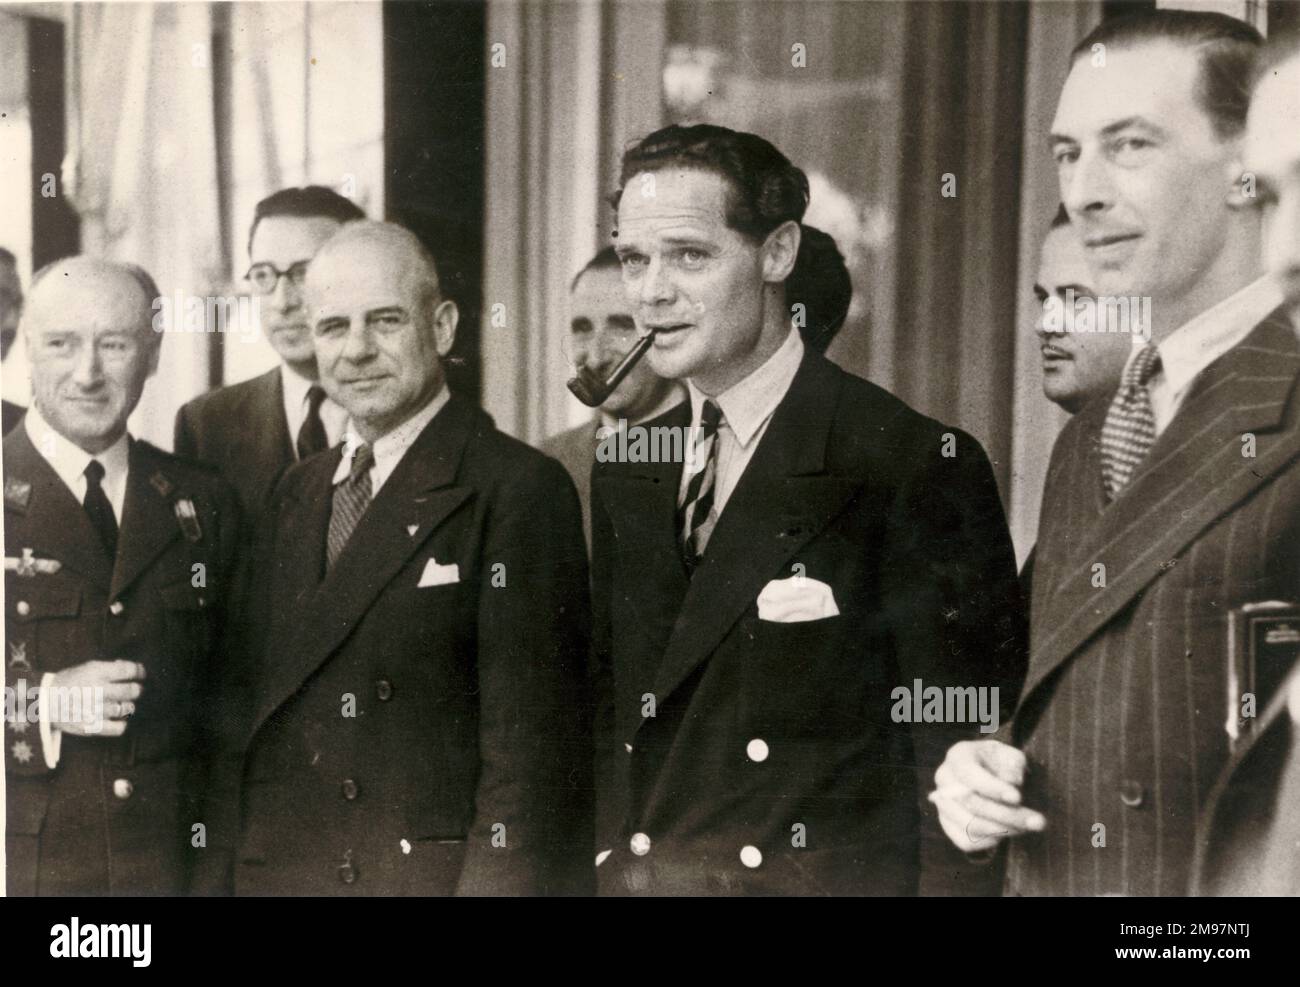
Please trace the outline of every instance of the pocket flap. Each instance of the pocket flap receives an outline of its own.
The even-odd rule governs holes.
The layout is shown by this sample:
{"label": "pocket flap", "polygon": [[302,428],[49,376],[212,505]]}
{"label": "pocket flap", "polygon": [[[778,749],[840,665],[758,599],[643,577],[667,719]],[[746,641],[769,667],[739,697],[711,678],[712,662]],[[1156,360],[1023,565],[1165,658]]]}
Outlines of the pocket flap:
{"label": "pocket flap", "polygon": [[14,601],[11,606],[11,612],[16,622],[23,623],[45,618],[66,617],[75,617],[80,613],[82,594],[80,589],[73,587],[61,587],[43,586],[37,583],[30,586],[21,587],[11,595]]}
{"label": "pocket flap", "polygon": [[193,611],[206,609],[209,603],[209,591],[205,588],[193,587],[189,581],[181,581],[160,587],[159,593],[165,607],[170,610],[178,610]]}

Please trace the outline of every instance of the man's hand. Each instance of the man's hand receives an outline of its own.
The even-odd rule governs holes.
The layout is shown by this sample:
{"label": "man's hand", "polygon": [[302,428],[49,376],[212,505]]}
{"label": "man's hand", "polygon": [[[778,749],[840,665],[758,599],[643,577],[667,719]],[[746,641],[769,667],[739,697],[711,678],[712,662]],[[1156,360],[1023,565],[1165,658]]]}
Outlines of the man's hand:
{"label": "man's hand", "polygon": [[927,797],[936,805],[943,830],[958,848],[969,853],[991,850],[1005,837],[1041,831],[1047,827],[1044,815],[1020,805],[1021,793],[1027,761],[1022,751],[996,740],[960,741],[950,749],[935,775],[936,789]]}
{"label": "man's hand", "polygon": [[42,698],[41,713],[53,726],[66,733],[75,735],[116,737],[122,735],[141,695],[145,669],[141,663],[127,660],[102,661],[94,660],[62,670],[55,674]]}

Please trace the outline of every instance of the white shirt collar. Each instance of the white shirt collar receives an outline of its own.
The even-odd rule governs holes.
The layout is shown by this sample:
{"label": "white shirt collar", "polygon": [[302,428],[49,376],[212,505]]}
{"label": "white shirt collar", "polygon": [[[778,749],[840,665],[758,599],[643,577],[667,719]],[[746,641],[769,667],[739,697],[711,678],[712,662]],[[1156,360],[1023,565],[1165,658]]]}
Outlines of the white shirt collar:
{"label": "white shirt collar", "polygon": [[130,437],[125,431],[108,449],[94,455],[82,449],[49,425],[33,401],[26,414],[24,424],[29,438],[38,452],[49,464],[78,502],[84,501],[86,486],[85,469],[92,459],[98,460],[105,469],[101,485],[120,523],[122,517],[129,464]]}
{"label": "white shirt collar", "polygon": [[[375,496],[420,434],[450,399],[450,391],[445,381],[440,390],[420,411],[392,430],[379,438],[372,444],[373,464],[370,471],[371,483],[371,497]],[[365,441],[357,434],[353,422],[349,420],[346,431],[342,455],[332,481],[335,486],[349,476],[354,452]]]}
{"label": "white shirt collar", "polygon": [[[1261,277],[1185,323],[1156,345],[1160,353],[1162,385],[1173,394],[1181,394],[1199,373],[1242,340],[1271,312],[1282,303],[1282,295],[1275,282],[1266,277]],[[1135,338],[1135,351],[1142,347]]]}
{"label": "white shirt collar", "polygon": [[286,404],[295,407],[300,407],[306,403],[309,391],[314,382],[292,370],[288,365],[282,362],[279,367]]}
{"label": "white shirt collar", "polygon": [[[309,407],[308,401],[310,388],[317,383],[306,378],[291,369],[287,364],[281,363],[279,367],[284,401],[284,410],[291,441],[295,446],[299,430],[306,418]],[[326,433],[327,440],[331,446],[342,440],[348,417],[346,411],[327,395],[320,405],[320,417]]]}
{"label": "white shirt collar", "polygon": [[[804,345],[797,329],[792,327],[781,346],[758,368],[748,376],[712,399],[720,407],[726,424],[742,447],[747,447],[783,399],[801,363],[804,353]],[[710,398],[688,380],[693,424],[701,420],[703,403]]]}

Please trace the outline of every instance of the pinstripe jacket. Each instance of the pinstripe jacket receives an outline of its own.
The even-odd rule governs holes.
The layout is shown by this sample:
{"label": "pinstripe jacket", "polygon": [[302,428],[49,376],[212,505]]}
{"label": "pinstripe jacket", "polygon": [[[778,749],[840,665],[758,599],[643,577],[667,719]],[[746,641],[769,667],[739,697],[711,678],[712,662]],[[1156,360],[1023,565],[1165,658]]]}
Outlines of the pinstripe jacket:
{"label": "pinstripe jacket", "polygon": [[1226,643],[1228,610],[1251,601],[1294,598],[1300,585],[1300,404],[1294,392],[1300,357],[1295,333],[1278,310],[1197,377],[1180,409],[1115,502],[1107,507],[1101,492],[1098,440],[1108,401],[1094,401],[1066,425],[1054,448],[1046,484],[1033,574],[1031,661],[1010,739],[1030,757],[1024,803],[1046,812],[1049,830],[1012,841],[1005,889],[1012,894],[1185,894],[1196,840],[1198,815],[1227,759]]}

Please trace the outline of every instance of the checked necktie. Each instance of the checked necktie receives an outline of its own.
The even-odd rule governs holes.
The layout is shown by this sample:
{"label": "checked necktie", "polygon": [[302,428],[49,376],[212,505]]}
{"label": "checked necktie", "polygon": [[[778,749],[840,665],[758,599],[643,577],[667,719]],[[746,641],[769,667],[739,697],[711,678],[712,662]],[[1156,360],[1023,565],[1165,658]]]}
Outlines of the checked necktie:
{"label": "checked necktie", "polygon": [[87,483],[83,505],[92,525],[104,546],[110,558],[115,558],[118,533],[118,527],[112,507],[102,487],[102,481],[105,474],[105,468],[98,460],[92,459],[87,465],[84,471]]}
{"label": "checked necktie", "polygon": [[312,384],[308,391],[309,407],[296,439],[296,450],[299,460],[304,459],[329,447],[324,425],[320,415],[320,408],[327,394],[319,384]]}
{"label": "checked necktie", "polygon": [[1129,481],[1134,471],[1146,456],[1156,437],[1155,421],[1147,385],[1149,381],[1162,367],[1157,346],[1147,344],[1136,356],[1125,370],[1120,386],[1111,403],[1101,430],[1100,445],[1103,484],[1108,500],[1113,500]]}
{"label": "checked necktie", "polygon": [[703,554],[709,537],[717,519],[713,511],[717,456],[717,432],[722,419],[721,409],[712,401],[707,399],[703,405],[700,424],[695,436],[689,465],[696,468],[703,460],[703,468],[693,473],[684,492],[679,498],[678,511],[678,528],[684,562],[689,573],[693,572]]}
{"label": "checked necktie", "polygon": [[362,442],[354,451],[349,476],[334,487],[327,543],[328,567],[332,568],[348,541],[357,524],[369,505],[372,495],[370,472],[373,461],[373,454],[370,446]]}

